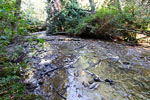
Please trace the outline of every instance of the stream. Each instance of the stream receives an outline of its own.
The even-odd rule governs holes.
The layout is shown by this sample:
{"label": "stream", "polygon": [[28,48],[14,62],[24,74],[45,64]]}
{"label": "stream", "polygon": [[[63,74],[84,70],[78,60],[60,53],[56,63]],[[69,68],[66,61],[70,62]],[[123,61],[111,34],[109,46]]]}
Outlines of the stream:
{"label": "stream", "polygon": [[46,36],[44,31],[31,34],[34,36],[25,36],[28,38],[35,37],[42,38],[46,41],[43,43],[38,43],[37,41],[29,42],[24,42],[24,50],[30,59],[28,63],[27,67],[24,71],[24,78],[23,76],[25,87],[29,94],[32,93],[42,96],[46,100],[150,100],[150,47],[148,48],[136,47],[119,44],[112,42],[90,39],[73,38],[71,37],[56,35],[58,36]]}

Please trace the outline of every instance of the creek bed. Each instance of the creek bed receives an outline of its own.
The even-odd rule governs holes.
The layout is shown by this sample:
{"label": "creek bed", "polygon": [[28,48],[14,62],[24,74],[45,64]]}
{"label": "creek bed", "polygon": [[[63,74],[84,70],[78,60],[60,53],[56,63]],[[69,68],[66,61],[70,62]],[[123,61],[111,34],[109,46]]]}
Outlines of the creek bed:
{"label": "creek bed", "polygon": [[72,38],[64,36],[48,36],[46,37],[41,37],[46,40],[44,44],[34,42],[32,43],[25,43],[25,50],[28,55],[31,59],[29,62],[29,67],[25,68],[24,82],[29,93],[33,93],[39,95],[48,100],[149,100],[150,98],[150,48],[134,47],[124,45],[110,42],[88,39]]}

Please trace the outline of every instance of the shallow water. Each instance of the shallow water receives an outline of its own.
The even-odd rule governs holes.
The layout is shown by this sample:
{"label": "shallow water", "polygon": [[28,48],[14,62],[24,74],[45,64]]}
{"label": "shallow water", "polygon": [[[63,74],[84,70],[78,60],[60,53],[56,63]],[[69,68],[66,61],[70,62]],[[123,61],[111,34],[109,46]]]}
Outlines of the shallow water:
{"label": "shallow water", "polygon": [[[34,68],[34,70],[30,76],[30,78],[25,78],[25,83],[35,87],[29,93],[34,93],[42,96],[48,100],[65,100],[63,99],[70,100],[150,100],[150,48],[132,47],[114,43],[101,41],[97,40],[87,40],[76,38],[70,38],[62,36],[50,36],[49,39],[45,42],[45,46],[41,46],[33,45],[30,48],[36,48],[37,51],[31,56],[32,51],[29,50],[29,44],[26,48],[27,51],[30,55],[32,60],[31,64],[31,68]],[[94,80],[98,78],[101,80]],[[32,70],[26,71],[28,72]]]}

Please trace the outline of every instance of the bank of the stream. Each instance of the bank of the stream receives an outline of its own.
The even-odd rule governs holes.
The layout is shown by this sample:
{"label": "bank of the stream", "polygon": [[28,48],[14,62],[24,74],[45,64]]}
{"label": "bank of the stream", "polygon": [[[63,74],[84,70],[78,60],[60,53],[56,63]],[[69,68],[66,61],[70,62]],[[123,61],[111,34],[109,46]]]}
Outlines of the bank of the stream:
{"label": "bank of the stream", "polygon": [[[140,0],[137,2],[134,0],[120,0],[116,1],[112,0],[81,0],[56,0],[1,0],[0,3],[0,59],[0,100],[39,100],[43,99],[50,100],[112,100],[150,100],[150,34],[150,9],[148,0]],[[37,31],[47,30],[47,37],[45,32],[39,32]],[[76,37],[61,36],[63,34]],[[108,41],[99,40],[97,39],[103,39]],[[31,34],[29,34],[30,32],[36,32]],[[82,2],[86,3],[85,6]]]}
{"label": "bank of the stream", "polygon": [[[24,43],[24,53],[26,53],[30,59],[28,63],[28,67],[24,71],[24,83],[29,94],[33,93],[41,96],[47,100],[149,100],[150,98],[150,48],[133,46],[129,46],[112,42],[97,40],[89,39],[73,38],[65,36],[47,36],[42,32],[31,34],[43,39],[38,39],[42,42],[37,44],[37,41],[28,42]],[[25,38],[35,38],[35,36],[28,36]]]}

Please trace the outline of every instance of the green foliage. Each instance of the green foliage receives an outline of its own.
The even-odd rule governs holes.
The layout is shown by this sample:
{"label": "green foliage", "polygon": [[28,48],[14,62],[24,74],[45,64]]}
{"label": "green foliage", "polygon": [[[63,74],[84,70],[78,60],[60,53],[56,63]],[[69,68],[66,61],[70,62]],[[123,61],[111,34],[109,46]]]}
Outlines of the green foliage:
{"label": "green foliage", "polygon": [[[41,26],[41,24],[42,26],[44,22],[40,21],[36,19],[31,18],[25,15],[23,18],[24,18],[25,22],[24,24],[27,26],[25,26],[27,31],[32,32],[36,32],[40,30]],[[40,25],[40,29],[39,27]]]}
{"label": "green foliage", "polygon": [[24,92],[24,86],[21,84],[20,84],[19,80],[20,82],[20,77],[15,75],[14,76],[10,75],[12,76],[3,77],[0,81],[0,96],[1,94],[0,100],[35,100],[39,98],[43,99],[41,97],[30,94],[31,95],[25,95]]}
{"label": "green foliage", "polygon": [[116,26],[119,30],[120,29],[122,30],[118,32],[122,32],[124,36],[124,39],[128,41],[136,41],[136,34],[141,33],[141,34],[145,34],[145,32],[148,32],[148,26],[150,23],[150,16],[147,16],[147,12],[146,14],[143,10],[143,8],[139,7],[135,7],[135,6],[130,4],[129,6],[125,7],[123,12],[117,17],[116,16],[116,20],[118,20],[118,25]]}
{"label": "green foliage", "polygon": [[150,17],[142,15],[141,14],[140,10],[137,9],[132,6],[130,7],[125,7],[123,11],[121,12],[114,7],[110,8],[101,8],[101,9],[97,11],[95,15],[88,16],[83,18],[73,31],[74,34],[77,35],[85,37],[92,37],[106,39],[112,39],[116,38],[128,41],[136,41],[136,34],[141,33],[143,32],[141,31],[146,31],[147,28],[148,30],[148,24],[150,24]]}
{"label": "green foliage", "polygon": [[[119,12],[118,10],[105,8],[101,8],[101,9],[97,11],[95,15],[88,16],[82,19],[82,20],[78,26],[76,27],[74,31],[76,35],[82,35],[83,37],[85,36],[89,37],[104,38],[108,38],[115,32],[114,27],[114,26],[116,22],[114,20],[115,17],[118,16]],[[110,33],[111,31],[111,35]]]}
{"label": "green foliage", "polygon": [[[149,9],[144,5],[136,5],[135,1],[131,0],[132,1],[125,1],[124,0],[122,8],[120,4],[115,5],[117,4],[114,2],[108,3],[108,5],[107,7],[103,7],[96,12],[96,14],[92,15],[89,14],[80,8],[76,0],[72,0],[74,1],[63,2],[63,4],[65,4],[63,9],[59,12],[57,12],[54,16],[50,16],[50,22],[49,29],[52,30],[48,33],[51,33],[59,31],[65,31],[66,33],[70,33],[71,35],[75,35],[85,37],[93,37],[105,39],[117,39],[115,38],[127,41],[133,41],[137,42],[136,38],[136,34],[140,33],[148,35],[147,33],[149,33],[150,29],[150,11],[144,9]],[[51,15],[50,12],[49,15]],[[121,7],[122,9],[119,8]]]}
{"label": "green foliage", "polygon": [[[26,95],[25,93],[23,84],[21,84],[21,77],[20,73],[21,73],[20,69],[25,67],[26,65],[26,63],[22,60],[18,60],[21,59],[22,59],[20,54],[22,49],[21,49],[22,47],[16,44],[18,46],[11,51],[9,45],[16,41],[17,41],[17,37],[19,37],[22,35],[27,34],[26,26],[28,25],[27,21],[25,20],[23,15],[20,12],[21,16],[16,16],[16,12],[18,12],[16,8],[16,0],[0,0],[0,100],[31,100],[31,99],[28,98],[33,98],[32,100],[34,100],[34,98],[35,96]],[[17,27],[17,30],[15,30],[15,27]],[[19,42],[21,43],[20,40]]]}
{"label": "green foliage", "polygon": [[40,38],[36,40],[38,41],[36,42],[44,44],[45,40],[42,38]]}
{"label": "green foliage", "polygon": [[24,28],[24,23],[25,21],[20,17],[21,18],[16,18],[18,17],[14,14],[17,12],[18,12],[16,8],[16,4],[15,0],[1,0],[0,3],[0,10],[1,8],[0,13],[0,22],[1,20],[0,26],[0,30],[1,34],[9,34],[8,36],[12,34],[16,34],[12,26],[13,26],[15,25],[17,21],[19,21],[18,24],[19,22],[18,28],[18,32],[17,34],[22,34],[23,32],[22,28],[23,29],[24,29],[23,26]]}
{"label": "green foliage", "polygon": [[[17,37],[18,35],[22,35],[27,34],[27,32],[25,28],[25,21],[22,17],[21,15],[19,18],[14,14],[17,12],[18,12],[16,8],[16,4],[15,0],[1,0],[0,3],[0,23],[1,21],[0,26],[0,46],[2,47],[0,51],[4,48],[8,46],[7,45],[11,43],[13,39]],[[17,30],[15,30],[15,27],[17,27]],[[19,24],[16,24],[17,23]]]}
{"label": "green foliage", "polygon": [[103,20],[106,19],[113,18],[111,17],[118,16],[116,15],[120,12],[116,9],[104,8],[102,8],[96,12],[95,16]]}
{"label": "green foliage", "polygon": [[[86,16],[86,12],[80,8],[79,9],[79,5],[74,0],[72,1],[68,1],[65,5],[63,9],[59,12],[56,13],[52,19],[53,20],[50,20],[50,23],[53,24],[54,30],[52,31],[56,32],[61,31],[66,31],[71,28],[76,27],[74,26],[78,25],[81,20],[79,20]],[[51,15],[50,17],[49,19],[51,19]]]}

